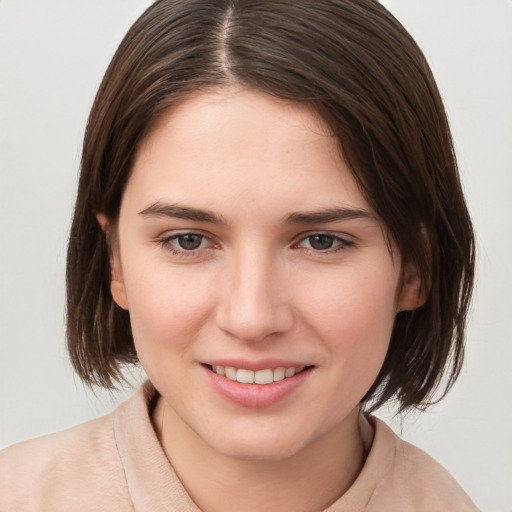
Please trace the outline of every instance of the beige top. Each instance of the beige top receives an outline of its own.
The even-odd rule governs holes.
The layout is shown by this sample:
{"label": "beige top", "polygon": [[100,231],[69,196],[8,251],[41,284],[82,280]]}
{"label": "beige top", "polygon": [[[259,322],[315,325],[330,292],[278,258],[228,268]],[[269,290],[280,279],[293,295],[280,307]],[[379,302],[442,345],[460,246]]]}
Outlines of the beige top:
{"label": "beige top", "polygon": [[[0,512],[46,511],[59,512],[97,512],[101,511],[132,512],[199,512],[174,472],[157,439],[150,420],[149,407],[155,395],[155,389],[147,382],[128,400],[108,415],[64,431],[14,445],[0,452]],[[398,438],[386,424],[375,418],[370,418],[375,433],[368,457],[361,473],[348,491],[324,512],[415,512],[440,512],[477,511],[476,507],[447,471],[423,451]]]}

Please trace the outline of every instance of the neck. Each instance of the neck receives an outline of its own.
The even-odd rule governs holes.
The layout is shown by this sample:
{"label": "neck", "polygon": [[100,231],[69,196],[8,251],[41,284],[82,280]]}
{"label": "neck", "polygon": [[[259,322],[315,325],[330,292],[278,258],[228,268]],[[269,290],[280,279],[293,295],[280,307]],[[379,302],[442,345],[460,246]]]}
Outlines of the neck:
{"label": "neck", "polygon": [[361,471],[365,458],[365,449],[361,433],[358,410],[352,411],[339,429],[332,430],[297,453],[283,460],[241,460],[220,454],[207,444],[184,423],[164,401],[161,397],[153,413],[154,428],[165,452],[180,480],[195,503],[203,512],[228,512],[244,510],[244,512],[293,510],[297,512],[309,512],[313,510],[324,510],[346,492]]}

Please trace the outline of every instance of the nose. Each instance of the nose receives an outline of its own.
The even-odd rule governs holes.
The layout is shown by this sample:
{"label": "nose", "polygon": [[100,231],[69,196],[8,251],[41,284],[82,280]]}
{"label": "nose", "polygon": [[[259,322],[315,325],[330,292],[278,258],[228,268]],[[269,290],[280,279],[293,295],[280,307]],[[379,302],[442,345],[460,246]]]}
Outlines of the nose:
{"label": "nose", "polygon": [[287,298],[285,281],[286,277],[275,258],[254,252],[246,251],[245,254],[239,254],[224,270],[219,292],[220,299],[218,305],[216,319],[218,327],[230,335],[242,341],[255,342],[264,340],[273,335],[283,334],[291,329],[294,320],[292,306]]}

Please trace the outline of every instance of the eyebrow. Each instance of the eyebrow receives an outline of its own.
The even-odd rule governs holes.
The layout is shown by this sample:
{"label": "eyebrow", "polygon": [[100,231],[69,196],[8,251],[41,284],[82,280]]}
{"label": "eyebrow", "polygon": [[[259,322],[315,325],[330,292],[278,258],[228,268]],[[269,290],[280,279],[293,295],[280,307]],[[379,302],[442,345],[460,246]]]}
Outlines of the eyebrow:
{"label": "eyebrow", "polygon": [[[293,225],[300,224],[313,224],[328,223],[342,220],[363,219],[376,219],[375,215],[365,209],[349,208],[329,208],[316,211],[294,212],[288,215],[284,219],[284,223]],[[213,224],[224,225],[228,224],[224,218],[208,210],[199,209],[175,204],[166,204],[157,202],[139,212],[139,215],[150,216],[159,216],[184,219],[199,222],[204,222]]]}
{"label": "eyebrow", "polygon": [[200,222],[205,222],[215,224],[227,224],[227,222],[221,217],[208,210],[198,209],[190,207],[180,206],[176,204],[165,204],[157,202],[139,212],[139,215],[152,216],[160,216],[176,218]]}
{"label": "eyebrow", "polygon": [[376,216],[369,211],[363,209],[351,208],[329,208],[324,210],[305,212],[296,212],[289,215],[285,218],[285,222],[289,224],[309,224],[328,223],[342,220],[363,219],[370,219],[375,220]]}

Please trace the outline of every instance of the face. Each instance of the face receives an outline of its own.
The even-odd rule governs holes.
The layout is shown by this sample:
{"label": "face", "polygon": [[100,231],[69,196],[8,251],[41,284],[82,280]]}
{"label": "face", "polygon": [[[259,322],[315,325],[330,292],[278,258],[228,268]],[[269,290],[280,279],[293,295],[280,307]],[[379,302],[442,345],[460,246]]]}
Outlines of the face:
{"label": "face", "polygon": [[189,97],[161,118],[140,148],[122,200],[112,268],[112,293],[118,305],[129,310],[135,344],[142,365],[177,423],[215,451],[231,457],[280,459],[292,455],[357,420],[358,404],[376,378],[384,360],[397,311],[416,307],[418,281],[414,273],[402,270],[400,256],[384,234],[383,227],[358,188],[339,151],[338,144],[318,117],[305,107],[249,90],[219,89]]}

